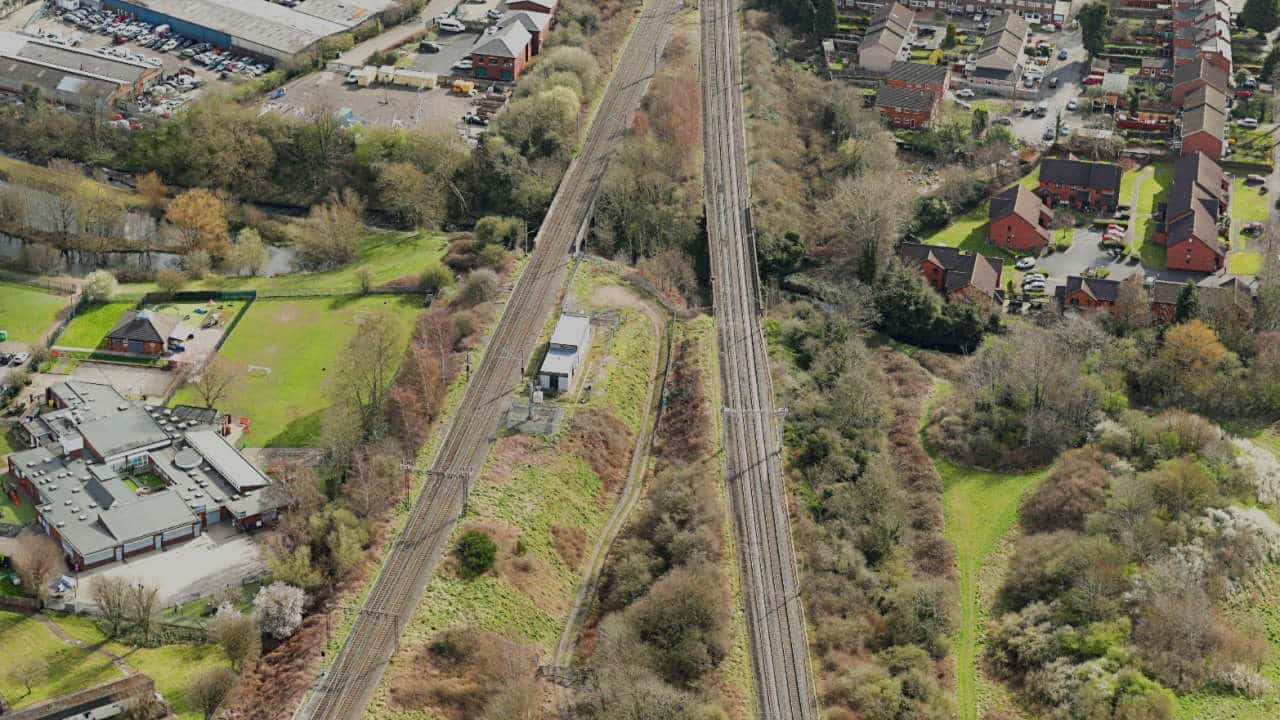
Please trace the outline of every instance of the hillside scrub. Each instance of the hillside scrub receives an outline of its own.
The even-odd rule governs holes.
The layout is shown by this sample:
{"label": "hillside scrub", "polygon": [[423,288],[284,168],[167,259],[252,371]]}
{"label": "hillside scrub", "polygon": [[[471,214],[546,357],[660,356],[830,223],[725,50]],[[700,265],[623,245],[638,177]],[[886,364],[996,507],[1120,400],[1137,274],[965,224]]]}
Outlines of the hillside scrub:
{"label": "hillside scrub", "polygon": [[674,347],[667,402],[655,444],[653,477],[632,521],[615,542],[602,574],[594,642],[583,645],[587,663],[599,676],[598,686],[579,695],[575,711],[583,718],[655,718],[668,717],[672,707],[685,708],[685,717],[723,717],[724,699],[711,681],[713,671],[727,658],[734,638],[729,616],[734,602],[723,567],[726,514],[719,489],[718,465],[713,455],[708,399],[696,345],[684,339]]}
{"label": "hillside scrub", "polygon": [[[997,599],[998,616],[988,630],[987,660],[992,671],[1013,684],[1028,702],[1056,716],[1115,718],[1171,718],[1175,710],[1171,689],[1180,693],[1210,687],[1221,693],[1254,696],[1267,690],[1268,682],[1258,673],[1270,651],[1261,629],[1222,618],[1223,603],[1252,585],[1262,569],[1280,560],[1280,527],[1264,511],[1247,506],[1256,501],[1251,465],[1236,459],[1233,446],[1209,421],[1177,410],[1152,416],[1132,411],[1098,425],[1091,445],[1070,453],[1023,502],[1021,523],[1026,534],[1015,544],[1012,562]],[[1070,510],[1059,520],[1046,517],[1045,508],[1057,500]]]}
{"label": "hillside scrub", "polygon": [[954,556],[941,534],[941,483],[915,437],[920,408],[931,384],[921,369],[906,357],[876,356],[865,345],[859,328],[846,321],[858,308],[841,308],[827,317],[809,304],[796,303],[778,308],[768,323],[775,353],[786,361],[786,386],[779,390],[787,405],[786,444],[796,518],[793,529],[803,571],[801,585],[816,654],[822,706],[850,717],[885,716],[940,718],[950,716],[948,645],[954,602]]}

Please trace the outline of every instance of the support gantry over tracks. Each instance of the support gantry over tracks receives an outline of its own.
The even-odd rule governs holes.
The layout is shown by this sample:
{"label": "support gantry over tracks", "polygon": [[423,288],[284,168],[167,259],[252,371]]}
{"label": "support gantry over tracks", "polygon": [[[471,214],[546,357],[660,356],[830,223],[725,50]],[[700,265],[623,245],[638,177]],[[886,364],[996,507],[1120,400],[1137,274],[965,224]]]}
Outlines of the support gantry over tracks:
{"label": "support gantry over tracks", "polygon": [[753,231],[750,220],[746,144],[742,102],[737,0],[702,0],[701,14],[705,208],[713,278],[713,292],[723,393],[723,420],[727,481],[734,519],[759,718],[766,720],[816,720],[819,712],[809,667],[808,648],[779,452],[780,442],[767,354],[759,317],[761,300]]}
{"label": "support gantry over tracks", "polygon": [[514,388],[560,294],[571,252],[587,221],[611,155],[625,137],[666,44],[680,0],[648,0],[601,99],[580,151],[566,172],[538,234],[536,247],[509,299],[480,364],[471,379],[407,523],[392,544],[384,564],[335,661],[303,703],[295,717],[299,720],[355,720],[361,716],[382,676],[440,558],[499,425],[504,399]]}

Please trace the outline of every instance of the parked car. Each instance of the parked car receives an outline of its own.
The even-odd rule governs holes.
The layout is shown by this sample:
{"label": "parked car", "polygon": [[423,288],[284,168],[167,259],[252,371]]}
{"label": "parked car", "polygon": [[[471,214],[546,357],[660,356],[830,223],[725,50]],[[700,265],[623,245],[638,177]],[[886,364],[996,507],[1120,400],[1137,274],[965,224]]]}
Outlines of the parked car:
{"label": "parked car", "polygon": [[29,353],[21,352],[14,355],[10,363],[11,367],[21,367],[26,364],[30,357]]}
{"label": "parked car", "polygon": [[976,94],[973,90],[968,88],[966,88],[956,91],[955,95],[959,98],[973,98]]}
{"label": "parked car", "polygon": [[1055,139],[1055,130],[1051,125],[1045,128],[1041,138],[1045,141],[1051,141]]}
{"label": "parked car", "polygon": [[469,112],[463,116],[463,122],[469,125],[486,126],[489,124],[489,120],[473,112]]}
{"label": "parked car", "polygon": [[1051,77],[1048,83],[1050,88],[1056,88],[1059,83],[1059,79],[1056,75]]}
{"label": "parked car", "polygon": [[1029,273],[1024,276],[1023,281],[1023,285],[1033,282],[1043,282],[1047,281],[1047,275],[1038,272],[1036,273]]}
{"label": "parked car", "polygon": [[1095,85],[1101,84],[1103,80],[1102,76],[1096,75],[1090,75],[1082,80],[1082,84],[1090,86]]}
{"label": "parked car", "polygon": [[1078,109],[1078,102],[1073,99],[1068,101],[1065,108],[1069,111],[1074,111]]}
{"label": "parked car", "polygon": [[1245,234],[1253,235],[1261,233],[1264,228],[1263,222],[1247,222],[1243,227],[1242,230]]}
{"label": "parked car", "polygon": [[1058,54],[1058,61],[1064,61],[1068,59],[1068,51],[1065,49],[1061,49]]}
{"label": "parked car", "polygon": [[1015,268],[1019,270],[1026,270],[1035,266],[1036,262],[1036,258],[1028,256],[1020,259],[1015,263]]}
{"label": "parked car", "polygon": [[503,17],[503,13],[496,9],[491,9],[487,11],[486,15],[489,19],[494,20],[498,20]]}
{"label": "parked car", "polygon": [[1259,127],[1259,123],[1257,119],[1248,117],[1239,119],[1236,123],[1238,127],[1250,129],[1255,129]]}
{"label": "parked car", "polygon": [[1044,293],[1046,289],[1046,284],[1041,281],[1036,281],[1030,283],[1024,284],[1022,288],[1025,293]]}
{"label": "parked car", "polygon": [[464,32],[466,28],[462,22],[452,17],[442,19],[438,19],[436,24],[439,29],[449,32],[456,33]]}
{"label": "parked car", "polygon": [[432,54],[440,52],[441,46],[436,43],[428,41],[419,42],[418,51],[422,53]]}
{"label": "parked car", "polygon": [[473,62],[470,56],[459,60],[452,65],[453,69],[462,71],[471,70],[473,67]]}

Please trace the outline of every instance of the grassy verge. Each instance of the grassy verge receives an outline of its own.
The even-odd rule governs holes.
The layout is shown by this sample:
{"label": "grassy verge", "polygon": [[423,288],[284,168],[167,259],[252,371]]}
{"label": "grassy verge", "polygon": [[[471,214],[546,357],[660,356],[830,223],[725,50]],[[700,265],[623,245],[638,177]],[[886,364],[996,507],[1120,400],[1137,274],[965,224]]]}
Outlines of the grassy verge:
{"label": "grassy verge", "polygon": [[944,483],[945,536],[954,544],[957,555],[961,614],[959,628],[954,638],[953,652],[956,663],[957,699],[962,720],[976,720],[979,716],[979,689],[978,666],[983,644],[983,628],[988,610],[979,600],[979,578],[985,564],[1017,520],[1017,511],[1022,495],[1045,475],[1045,471],[1020,474],[1001,474],[956,465],[932,453],[935,466]]}
{"label": "grassy verge", "polygon": [[[35,517],[34,508],[30,503],[25,501],[20,504],[15,505],[7,494],[0,493],[0,522],[19,525],[25,525],[34,521]],[[0,449],[0,456],[7,454]]]}
{"label": "grassy verge", "polygon": [[68,304],[68,297],[29,286],[4,282],[0,282],[0,330],[8,331],[8,340],[31,343],[38,341],[55,321],[57,312]]}
{"label": "grassy verge", "polygon": [[[234,415],[250,417],[251,432],[244,441],[251,446],[294,447],[312,445],[318,436],[321,413],[327,406],[325,383],[344,348],[358,331],[358,317],[380,310],[390,311],[401,324],[404,330],[398,353],[407,345],[413,322],[422,307],[417,296],[381,296],[286,300],[260,300],[254,303],[221,350],[221,355],[243,365],[270,368],[270,372],[242,376],[222,408]],[[175,395],[174,402],[200,405],[192,388],[186,386]]]}
{"label": "grassy verge", "polygon": [[[295,273],[270,277],[213,277],[191,282],[183,290],[255,290],[261,293],[321,293],[353,292],[359,290],[363,276],[375,287],[403,279],[416,278],[429,267],[440,263],[445,253],[444,237],[423,233],[395,232],[381,232],[362,239],[357,257],[351,264],[334,270],[314,273]],[[154,283],[129,283],[121,286],[120,296],[136,298],[159,289]]]}
{"label": "grassy verge", "polygon": [[1136,206],[1130,209],[1134,230],[1134,249],[1147,265],[1162,268],[1166,265],[1166,248],[1151,241],[1156,221],[1155,214],[1159,203],[1166,199],[1173,185],[1173,172],[1172,165],[1168,163],[1156,163],[1152,173],[1142,181]]}
{"label": "grassy verge", "polygon": [[1261,272],[1263,261],[1263,255],[1259,252],[1247,252],[1235,251],[1228,254],[1226,268],[1229,273],[1240,275],[1256,275]]}
{"label": "grassy verge", "polygon": [[4,667],[14,667],[30,658],[36,658],[47,664],[48,671],[37,682],[33,682],[29,693],[24,686],[6,673],[0,674],[0,694],[15,707],[20,708],[121,677],[121,673],[108,658],[92,648],[81,648],[66,644],[38,620],[21,614],[0,610],[0,648],[4,648]]}
{"label": "grassy verge", "polygon": [[134,302],[112,302],[110,303],[97,303],[85,306],[68,324],[65,330],[56,340],[57,345],[90,349],[97,349],[103,342],[107,333],[112,329],[123,313],[134,307]]}
{"label": "grassy verge", "polygon": [[165,645],[154,648],[136,648],[107,640],[89,618],[77,616],[54,616],[54,620],[64,632],[93,646],[103,646],[120,657],[134,669],[148,675],[154,680],[157,692],[161,694],[179,720],[203,720],[203,715],[187,697],[187,687],[192,676],[206,668],[226,666],[227,662],[219,646],[212,644],[191,644],[185,643]]}
{"label": "grassy verge", "polygon": [[[400,707],[391,697],[391,688],[412,672],[412,656],[442,629],[465,626],[491,631],[527,646],[541,657],[551,657],[581,577],[583,557],[575,558],[556,537],[576,533],[587,549],[604,525],[622,481],[606,482],[584,448],[582,433],[573,431],[576,415],[606,410],[622,422],[626,437],[618,441],[629,449],[635,440],[626,416],[648,395],[649,371],[656,353],[648,317],[631,308],[620,310],[620,323],[615,333],[597,332],[582,378],[597,380],[587,403],[564,404],[565,416],[560,431],[553,436],[500,435],[470,495],[468,511],[454,529],[454,538],[469,529],[481,529],[493,537],[501,549],[495,571],[470,581],[457,576],[449,556],[436,571],[415,614],[401,637],[401,650],[392,669],[380,685],[366,714],[389,720],[422,717],[421,711]],[[575,287],[618,283],[618,272],[593,272],[584,280],[575,276]],[[637,388],[638,399],[626,395],[624,405],[613,404],[623,395],[609,391],[612,386]],[[613,461],[625,479],[627,458],[614,456]]]}

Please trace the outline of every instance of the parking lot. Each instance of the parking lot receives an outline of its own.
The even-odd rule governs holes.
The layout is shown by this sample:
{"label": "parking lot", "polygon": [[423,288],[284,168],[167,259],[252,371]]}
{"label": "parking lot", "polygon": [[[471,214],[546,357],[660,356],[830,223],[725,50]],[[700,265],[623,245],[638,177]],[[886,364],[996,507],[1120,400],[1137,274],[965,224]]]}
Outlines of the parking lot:
{"label": "parking lot", "polygon": [[[98,32],[73,24],[66,15],[46,14],[27,24],[23,31],[29,34],[41,37],[48,41],[104,55],[152,65],[160,70],[162,82],[176,78],[180,73],[192,79],[173,83],[175,87],[154,90],[150,95],[139,103],[157,114],[171,112],[200,94],[201,88],[213,83],[232,83],[245,80],[269,70],[269,66],[252,61],[258,68],[252,71],[246,62],[234,72],[218,72],[194,60],[198,55],[194,49],[203,49],[193,42],[185,48],[179,46],[186,38],[171,34],[162,36],[136,24],[137,33],[132,30],[123,31],[134,36],[123,43],[116,39],[124,36],[109,33],[106,27]],[[143,43],[152,44],[146,48]]]}

